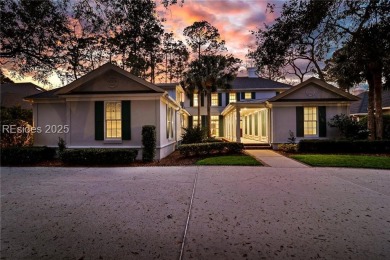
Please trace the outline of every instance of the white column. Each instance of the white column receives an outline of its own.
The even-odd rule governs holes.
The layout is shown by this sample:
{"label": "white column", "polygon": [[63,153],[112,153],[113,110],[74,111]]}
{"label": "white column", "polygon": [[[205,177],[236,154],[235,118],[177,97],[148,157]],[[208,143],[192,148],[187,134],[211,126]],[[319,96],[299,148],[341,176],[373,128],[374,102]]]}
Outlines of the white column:
{"label": "white column", "polygon": [[236,142],[241,142],[240,126],[240,108],[237,107],[236,110],[236,123],[235,121],[236,125]]}

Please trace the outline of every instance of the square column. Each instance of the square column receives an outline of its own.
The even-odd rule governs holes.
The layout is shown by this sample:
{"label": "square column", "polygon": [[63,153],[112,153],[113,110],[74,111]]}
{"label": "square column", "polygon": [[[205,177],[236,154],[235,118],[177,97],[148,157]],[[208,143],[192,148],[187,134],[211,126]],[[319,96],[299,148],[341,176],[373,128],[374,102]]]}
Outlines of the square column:
{"label": "square column", "polygon": [[236,127],[236,142],[241,142],[241,138],[240,123],[241,118],[240,117],[240,109],[238,106],[236,109],[236,123],[235,121]]}

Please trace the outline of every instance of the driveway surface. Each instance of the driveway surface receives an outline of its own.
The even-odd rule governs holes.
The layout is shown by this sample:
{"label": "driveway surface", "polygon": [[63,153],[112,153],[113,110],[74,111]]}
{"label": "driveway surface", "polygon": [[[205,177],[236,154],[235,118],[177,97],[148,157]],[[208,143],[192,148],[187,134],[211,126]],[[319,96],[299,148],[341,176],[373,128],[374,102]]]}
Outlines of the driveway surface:
{"label": "driveway surface", "polygon": [[1,259],[181,259],[265,259],[390,259],[390,171],[358,169],[319,168],[224,167],[77,168],[13,168],[3,167],[1,171]]}

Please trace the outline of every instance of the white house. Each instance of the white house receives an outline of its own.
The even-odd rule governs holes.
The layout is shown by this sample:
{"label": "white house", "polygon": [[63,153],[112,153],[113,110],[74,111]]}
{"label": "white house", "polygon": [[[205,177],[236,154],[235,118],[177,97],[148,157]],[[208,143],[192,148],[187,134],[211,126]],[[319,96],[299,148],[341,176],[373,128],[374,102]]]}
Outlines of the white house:
{"label": "white house", "polygon": [[[201,124],[206,125],[206,97],[202,95],[201,100],[197,100],[197,95],[186,95],[179,84],[152,84],[129,73],[112,64],[106,64],[64,87],[25,98],[33,103],[34,126],[42,128],[42,132],[34,134],[34,145],[57,146],[58,138],[64,138],[69,148],[99,147],[104,148],[124,147],[142,149],[141,135],[142,125],[155,125],[157,133],[157,151],[156,159],[161,159],[173,152],[180,141],[183,127],[197,125],[197,106],[201,106]],[[212,94],[211,125],[213,135],[227,140],[248,143],[258,143],[274,145],[287,142],[290,130],[294,132],[298,140],[305,138],[332,138],[337,136],[337,132],[327,126],[327,122],[336,114],[349,114],[350,103],[359,99],[346,92],[340,90],[318,79],[312,78],[294,87],[270,80],[257,77],[252,69],[247,77],[238,77],[232,83],[232,89],[222,90]]]}
{"label": "white house", "polygon": [[155,125],[157,134],[157,144],[156,159],[163,158],[175,150],[177,142],[181,135],[180,133],[181,125],[180,121],[187,112],[180,108],[180,103],[168,95],[166,91],[114,65],[108,63],[64,87],[27,97],[26,99],[33,103],[33,121],[34,127],[40,128],[42,132],[37,132],[34,136],[34,146],[57,146],[59,136],[65,140],[69,148],[84,148],[88,147],[111,148],[120,147],[142,149],[142,125]]}

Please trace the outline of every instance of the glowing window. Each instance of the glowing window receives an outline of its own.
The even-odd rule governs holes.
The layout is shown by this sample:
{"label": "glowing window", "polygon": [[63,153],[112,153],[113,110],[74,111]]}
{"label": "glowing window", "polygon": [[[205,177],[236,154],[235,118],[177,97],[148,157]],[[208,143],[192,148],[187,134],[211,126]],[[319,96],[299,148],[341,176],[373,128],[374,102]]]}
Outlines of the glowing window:
{"label": "glowing window", "polygon": [[229,103],[232,102],[236,102],[236,93],[229,93]]}
{"label": "glowing window", "polygon": [[211,105],[214,106],[218,106],[218,94],[216,93],[212,93],[211,96]]}
{"label": "glowing window", "polygon": [[121,103],[120,101],[116,102],[111,102],[111,101],[105,103],[105,135],[106,139],[121,139],[122,126],[121,125]]}
{"label": "glowing window", "polygon": [[317,107],[304,107],[304,135],[307,136],[316,136],[317,134]]}

